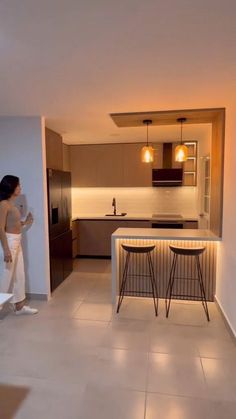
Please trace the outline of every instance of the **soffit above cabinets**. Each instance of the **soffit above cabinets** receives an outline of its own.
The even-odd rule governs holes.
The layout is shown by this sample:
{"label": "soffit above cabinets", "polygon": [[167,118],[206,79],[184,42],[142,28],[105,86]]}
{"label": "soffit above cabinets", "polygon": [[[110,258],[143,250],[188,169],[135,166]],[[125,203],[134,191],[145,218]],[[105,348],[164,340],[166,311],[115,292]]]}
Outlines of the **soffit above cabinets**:
{"label": "soffit above cabinets", "polygon": [[178,124],[176,119],[183,117],[187,118],[185,124],[193,124],[212,123],[224,110],[224,108],[212,108],[208,109],[198,109],[178,110],[158,111],[142,112],[120,113],[111,113],[110,115],[115,124],[119,127],[130,127],[143,126],[143,120],[148,119],[152,120],[152,125],[174,125]]}

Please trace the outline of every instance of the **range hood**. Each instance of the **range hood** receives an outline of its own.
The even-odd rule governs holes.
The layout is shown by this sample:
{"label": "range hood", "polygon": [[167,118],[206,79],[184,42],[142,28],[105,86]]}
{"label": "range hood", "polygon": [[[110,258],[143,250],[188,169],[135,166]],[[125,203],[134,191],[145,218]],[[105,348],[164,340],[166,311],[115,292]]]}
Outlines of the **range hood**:
{"label": "range hood", "polygon": [[153,169],[152,172],[152,186],[157,187],[165,187],[182,186],[183,178],[183,168],[172,168],[172,143],[163,143],[163,168],[159,169]]}

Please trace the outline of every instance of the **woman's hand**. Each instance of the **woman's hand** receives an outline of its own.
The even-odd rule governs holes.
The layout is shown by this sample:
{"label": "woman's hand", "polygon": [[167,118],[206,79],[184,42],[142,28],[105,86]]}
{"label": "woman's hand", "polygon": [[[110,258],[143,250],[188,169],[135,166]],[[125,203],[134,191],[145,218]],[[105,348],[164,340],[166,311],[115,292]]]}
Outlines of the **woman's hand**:
{"label": "woman's hand", "polygon": [[24,222],[24,225],[31,225],[33,222],[33,216],[31,212],[29,212]]}
{"label": "woman's hand", "polygon": [[12,263],[12,256],[10,250],[6,250],[5,252],[4,250],[4,262],[8,263]]}

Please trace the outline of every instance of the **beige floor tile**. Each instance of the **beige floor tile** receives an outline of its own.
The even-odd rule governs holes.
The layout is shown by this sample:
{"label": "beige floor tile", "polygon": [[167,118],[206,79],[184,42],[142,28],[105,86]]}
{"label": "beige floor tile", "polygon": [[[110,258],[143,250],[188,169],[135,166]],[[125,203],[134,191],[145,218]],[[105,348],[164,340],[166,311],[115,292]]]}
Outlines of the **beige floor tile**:
{"label": "beige floor tile", "polygon": [[111,262],[110,260],[102,259],[93,259],[82,258],[75,260],[74,267],[74,271],[85,272],[93,272],[96,274],[103,273],[107,273],[111,272]]}
{"label": "beige floor tile", "polygon": [[207,397],[206,391],[207,389],[203,373],[200,359],[196,357],[190,357],[178,355],[174,355],[157,353],[149,355],[148,389],[149,392],[155,392],[167,394],[198,397]]}
{"label": "beige floor tile", "polygon": [[155,352],[184,355],[191,356],[199,356],[197,342],[189,336],[188,331],[188,327],[184,326],[177,326],[160,324],[156,324],[152,329],[150,341],[150,351]]}
{"label": "beige floor tile", "polygon": [[167,395],[163,395],[152,393],[147,394],[146,410],[146,414],[145,419],[211,419],[215,419],[214,412],[214,408],[213,403],[202,399],[181,397],[171,396]]}
{"label": "beige floor tile", "polygon": [[97,361],[97,352],[96,348],[90,347],[80,347],[75,345],[71,345],[61,342],[61,344],[50,342],[36,343],[29,340],[17,345],[17,349],[14,354],[1,354],[0,359],[0,369],[3,374],[13,376],[15,375],[23,377],[39,378],[43,379],[54,380],[58,379],[64,381],[65,385],[69,382],[75,382],[83,380],[86,382],[93,371]]}
{"label": "beige floor tile", "polygon": [[213,419],[235,419],[236,417],[236,403],[232,402],[215,402],[213,406],[213,410],[214,414]]}
{"label": "beige floor tile", "polygon": [[203,358],[201,359],[209,393],[209,397],[216,400],[227,401],[231,401],[236,402],[236,364],[234,359],[217,359]]}
{"label": "beige floor tile", "polygon": [[73,317],[75,318],[87,320],[109,321],[111,321],[110,320],[112,316],[112,310],[113,308],[111,304],[103,303],[82,303],[77,311],[74,312]]}
{"label": "beige floor tile", "polygon": [[84,347],[82,346],[95,347],[102,346],[103,344],[104,337],[108,328],[108,322],[102,321],[94,321],[73,319],[73,322],[70,322],[67,329],[64,334],[65,340],[67,344],[73,345],[76,347]]}
{"label": "beige floor tile", "polygon": [[110,304],[111,302],[112,295],[111,293],[111,289],[99,290],[97,287],[96,289],[92,289],[86,296],[84,299],[84,302],[89,303],[105,303]]}
{"label": "beige floor tile", "polygon": [[[196,304],[191,303],[177,302],[174,299],[171,305],[168,319],[166,319],[167,323],[170,324],[186,325],[195,326],[206,326],[209,322],[207,321],[205,313],[201,303],[194,303]],[[210,317],[211,315],[211,310],[209,306]]]}
{"label": "beige floor tile", "polygon": [[[114,312],[114,317],[119,318],[117,317],[129,319],[144,320],[148,320],[150,321],[155,319],[155,314],[153,300],[150,298],[142,298],[128,297],[124,297],[119,313]],[[159,315],[157,319],[158,322],[160,319],[160,309],[159,311]]]}
{"label": "beige floor tile", "polygon": [[236,345],[233,339],[227,339],[223,340],[211,338],[204,338],[206,339],[200,338],[202,339],[199,339],[197,344],[199,353],[201,357],[208,358],[223,358],[230,359],[232,358],[235,362],[236,364]]}
{"label": "beige floor tile", "polygon": [[102,346],[123,349],[132,349],[136,351],[143,351],[147,352],[149,350],[150,340],[150,328],[148,322],[135,320],[122,319],[116,320],[111,323],[106,332],[102,342]]}
{"label": "beige floor tile", "polygon": [[73,315],[79,308],[82,303],[82,301],[76,300],[72,300],[71,302],[69,298],[65,299],[65,296],[63,299],[59,300],[51,300],[41,311],[40,307],[36,304],[32,305],[37,308],[38,308],[39,312],[38,311],[37,317],[45,317],[50,318],[57,317],[64,318],[69,317],[73,317]]}
{"label": "beige floor tile", "polygon": [[146,414],[145,419],[220,419],[235,419],[236,415],[236,403],[228,402],[212,402],[214,401],[195,398],[178,397],[151,393],[147,393]]}
{"label": "beige floor tile", "polygon": [[141,391],[145,391],[146,387],[147,370],[148,360],[147,353],[119,349],[105,348],[100,348],[99,353],[98,360],[95,368],[93,372],[92,380],[93,384],[98,385],[101,383],[107,386],[112,386],[123,389],[127,389]]}
{"label": "beige floor tile", "polygon": [[90,385],[87,387],[81,402],[78,417],[77,419],[102,419],[106,418],[113,419],[144,419],[145,399],[145,393],[125,389],[125,390],[120,389],[109,386],[105,386],[102,384],[97,385]]}
{"label": "beige floor tile", "polygon": [[14,416],[1,416],[1,419],[40,419],[44,418],[53,419],[78,419],[78,416],[80,408],[80,402],[87,383],[74,383],[72,384],[57,380],[57,381],[23,377],[11,376],[13,377],[6,376],[1,378],[1,383],[7,384],[11,388],[18,387],[16,388],[26,389],[28,392],[22,402],[15,411]]}

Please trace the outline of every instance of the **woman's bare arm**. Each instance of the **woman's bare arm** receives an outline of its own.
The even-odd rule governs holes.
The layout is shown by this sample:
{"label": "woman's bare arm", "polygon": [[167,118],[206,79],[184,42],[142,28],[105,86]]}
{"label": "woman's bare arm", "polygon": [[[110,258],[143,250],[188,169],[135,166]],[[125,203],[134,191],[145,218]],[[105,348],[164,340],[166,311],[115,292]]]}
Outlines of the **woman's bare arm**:
{"label": "woman's bare arm", "polygon": [[4,260],[6,261],[10,261],[11,259],[11,253],[9,248],[5,230],[6,225],[7,215],[9,207],[8,202],[4,201],[0,201],[0,239],[4,254]]}

